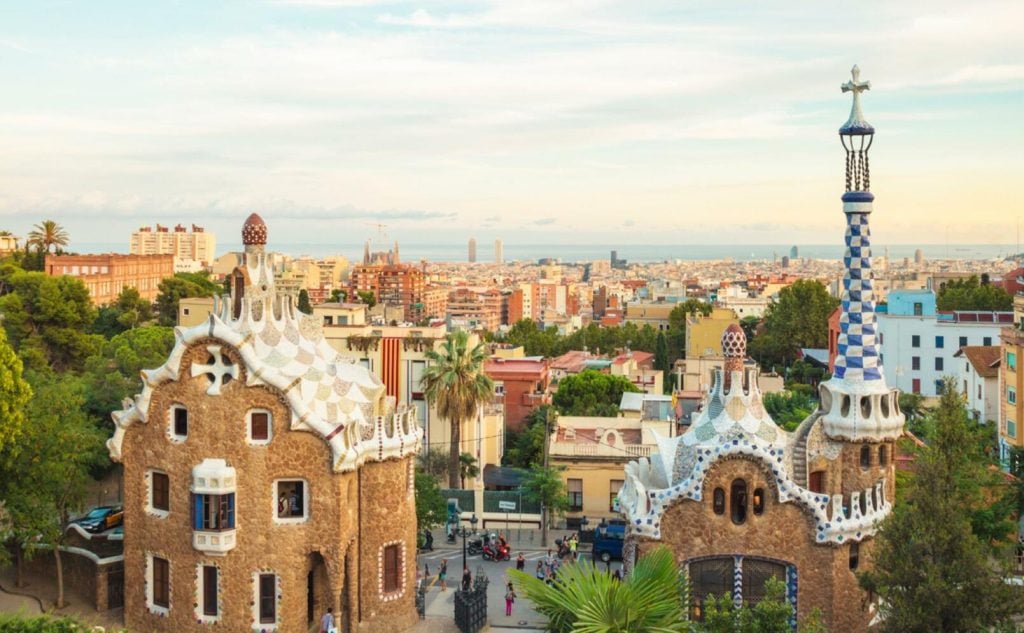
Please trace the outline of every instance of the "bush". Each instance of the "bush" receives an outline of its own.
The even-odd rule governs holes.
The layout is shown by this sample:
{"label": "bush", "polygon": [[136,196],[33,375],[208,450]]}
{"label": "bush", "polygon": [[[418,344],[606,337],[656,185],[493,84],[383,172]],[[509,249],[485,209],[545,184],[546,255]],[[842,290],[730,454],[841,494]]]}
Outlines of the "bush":
{"label": "bush", "polygon": [[50,616],[38,616],[28,617],[18,614],[0,613],[0,633],[85,633],[105,630],[100,627],[94,627],[80,623],[68,617],[55,618]]}

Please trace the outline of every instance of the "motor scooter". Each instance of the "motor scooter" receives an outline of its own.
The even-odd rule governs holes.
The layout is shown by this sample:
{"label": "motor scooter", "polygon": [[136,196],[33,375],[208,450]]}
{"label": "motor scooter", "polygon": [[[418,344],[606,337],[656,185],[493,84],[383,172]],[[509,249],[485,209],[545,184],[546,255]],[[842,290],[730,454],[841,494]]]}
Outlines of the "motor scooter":
{"label": "motor scooter", "polygon": [[485,548],[484,542],[481,537],[475,537],[467,540],[467,554],[471,556],[482,554]]}

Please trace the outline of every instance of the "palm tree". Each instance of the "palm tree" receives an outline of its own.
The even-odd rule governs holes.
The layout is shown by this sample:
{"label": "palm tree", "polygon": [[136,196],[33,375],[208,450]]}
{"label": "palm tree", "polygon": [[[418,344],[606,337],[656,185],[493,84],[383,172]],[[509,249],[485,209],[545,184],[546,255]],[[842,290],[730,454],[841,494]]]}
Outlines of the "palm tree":
{"label": "palm tree", "polygon": [[468,333],[460,330],[448,334],[440,348],[427,351],[425,355],[429,363],[421,379],[422,389],[427,399],[442,418],[449,420],[451,426],[448,470],[450,488],[459,488],[461,480],[460,456],[461,427],[464,422],[473,418],[481,406],[493,398],[494,388],[493,382],[482,370],[487,354],[486,346],[481,342],[470,349]]}
{"label": "palm tree", "polygon": [[525,596],[531,600],[536,610],[548,617],[547,631],[554,633],[567,633],[574,631],[682,633],[691,629],[685,619],[683,603],[687,585],[685,575],[677,571],[674,557],[669,549],[663,546],[655,549],[638,560],[629,576],[621,582],[583,558],[575,565],[564,565],[551,585],[526,573],[511,569],[507,572]]}
{"label": "palm tree", "polygon": [[49,253],[51,246],[62,247],[67,246],[69,242],[69,237],[65,229],[59,225],[56,221],[50,220],[45,220],[36,226],[29,232],[27,244],[36,247]]}
{"label": "palm tree", "polygon": [[476,458],[470,453],[464,452],[459,455],[460,465],[460,473],[461,487],[465,489],[465,478],[475,478],[479,476],[480,472]]}

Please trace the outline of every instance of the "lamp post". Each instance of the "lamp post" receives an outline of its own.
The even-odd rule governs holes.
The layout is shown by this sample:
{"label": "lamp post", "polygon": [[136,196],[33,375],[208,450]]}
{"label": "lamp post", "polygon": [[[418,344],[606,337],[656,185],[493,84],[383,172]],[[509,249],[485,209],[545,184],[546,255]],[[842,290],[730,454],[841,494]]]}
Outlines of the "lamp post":
{"label": "lamp post", "polygon": [[468,569],[467,563],[466,538],[471,534],[475,534],[475,530],[478,519],[474,513],[469,520],[472,527],[471,531],[467,531],[464,525],[459,528],[459,533],[462,538],[462,548],[463,570]]}

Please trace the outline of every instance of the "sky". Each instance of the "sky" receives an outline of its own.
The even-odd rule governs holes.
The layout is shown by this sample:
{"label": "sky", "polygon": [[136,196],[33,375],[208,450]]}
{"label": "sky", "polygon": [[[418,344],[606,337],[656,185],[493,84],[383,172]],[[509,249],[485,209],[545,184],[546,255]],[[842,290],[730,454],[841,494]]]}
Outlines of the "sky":
{"label": "sky", "polygon": [[855,62],[873,88],[862,99],[866,118],[878,129],[871,157],[875,240],[893,244],[1014,243],[1021,210],[1020,182],[1024,167],[1024,3],[1013,1],[797,2],[539,0],[403,2],[383,0],[329,0],[64,2],[0,2],[0,227],[22,236],[41,219],[55,219],[68,229],[73,243],[127,243],[132,229],[155,223],[197,223],[217,233],[220,244],[236,243],[243,219],[254,210],[268,221],[272,243],[355,243],[379,235],[409,243],[503,240],[507,243],[694,244],[822,244],[842,240],[843,155],[836,132],[849,114],[850,98],[839,90]]}

